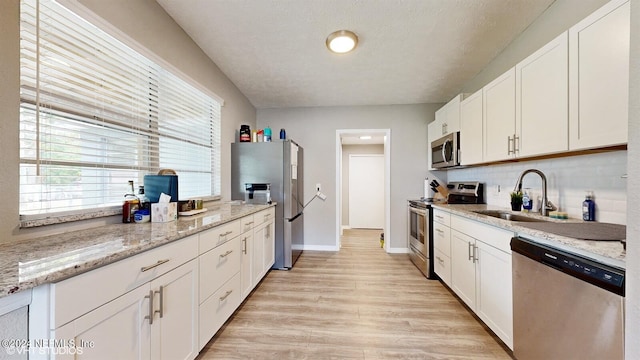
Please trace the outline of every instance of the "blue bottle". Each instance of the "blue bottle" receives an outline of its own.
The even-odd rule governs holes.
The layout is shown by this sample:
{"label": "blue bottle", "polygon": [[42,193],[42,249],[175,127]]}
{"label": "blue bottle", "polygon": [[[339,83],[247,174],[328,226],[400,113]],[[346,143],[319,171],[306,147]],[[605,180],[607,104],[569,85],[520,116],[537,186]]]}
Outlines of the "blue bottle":
{"label": "blue bottle", "polygon": [[286,139],[286,133],[284,128],[282,128],[281,130],[280,128],[279,138],[282,140]]}
{"label": "blue bottle", "polygon": [[582,204],[582,208],[583,218],[584,221],[595,221],[595,203],[593,199],[593,192],[589,191],[588,191]]}
{"label": "blue bottle", "polygon": [[532,202],[530,194],[531,193],[527,190],[529,189],[525,189],[522,199],[522,208],[523,212],[530,212],[532,209]]}

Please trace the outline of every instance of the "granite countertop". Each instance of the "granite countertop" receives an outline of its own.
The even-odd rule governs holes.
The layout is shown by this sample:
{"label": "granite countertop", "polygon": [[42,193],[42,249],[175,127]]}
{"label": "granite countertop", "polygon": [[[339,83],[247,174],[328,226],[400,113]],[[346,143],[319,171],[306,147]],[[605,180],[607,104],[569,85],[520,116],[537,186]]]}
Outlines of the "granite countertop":
{"label": "granite countertop", "polygon": [[[474,205],[461,205],[433,204],[432,206],[457,215],[515,232],[519,236],[566,251],[580,255],[598,262],[623,269],[626,269],[625,259],[626,253],[620,241],[603,241],[587,240],[558,235],[547,232],[526,227],[526,223],[506,220],[476,213],[473,211],[494,210],[504,211],[510,213],[521,214],[518,212],[514,212],[506,208],[482,204]],[[527,214],[522,213],[522,215],[544,219],[556,223],[587,223],[579,219],[568,219],[566,220],[554,219],[531,213]]]}
{"label": "granite countertop", "polygon": [[153,223],[111,224],[100,227],[8,243],[0,245],[0,298],[47,283],[55,282],[137,254],[142,252],[243,217],[275,205],[264,205],[225,203],[211,207],[206,212],[188,217],[180,217],[175,221],[164,223]]}

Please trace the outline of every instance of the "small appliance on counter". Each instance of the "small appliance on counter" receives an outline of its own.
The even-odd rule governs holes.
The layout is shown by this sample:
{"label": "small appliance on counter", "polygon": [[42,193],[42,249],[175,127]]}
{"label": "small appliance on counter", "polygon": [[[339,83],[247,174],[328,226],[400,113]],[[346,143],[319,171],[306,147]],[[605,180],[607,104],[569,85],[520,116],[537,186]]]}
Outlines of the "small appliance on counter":
{"label": "small appliance on counter", "polygon": [[[434,201],[437,197],[432,198],[422,198],[418,200],[408,200],[408,232],[409,252],[410,258],[416,267],[429,279],[438,279],[434,271],[433,256],[434,251],[433,242],[433,227],[432,204],[439,203]],[[449,204],[482,204],[484,201],[484,187],[482,183],[476,182],[452,182],[443,187],[434,180],[431,184],[433,190]]]}
{"label": "small appliance on counter", "polygon": [[266,183],[245,183],[245,203],[250,204],[271,204],[270,184]]}

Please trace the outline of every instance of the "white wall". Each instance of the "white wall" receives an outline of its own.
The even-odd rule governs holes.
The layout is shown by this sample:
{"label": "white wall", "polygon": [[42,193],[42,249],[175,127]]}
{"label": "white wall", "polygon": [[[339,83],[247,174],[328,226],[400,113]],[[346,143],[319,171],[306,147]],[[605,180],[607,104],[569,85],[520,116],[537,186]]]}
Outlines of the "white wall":
{"label": "white wall", "polygon": [[628,161],[628,186],[630,190],[628,196],[627,215],[630,220],[627,226],[626,288],[625,351],[625,359],[640,359],[640,248],[640,206],[640,193],[636,189],[640,188],[640,137],[640,0],[631,0],[631,40],[630,63],[630,89],[629,128]]}
{"label": "white wall", "polygon": [[[234,141],[237,132],[241,124],[248,124],[254,127],[256,120],[256,111],[250,102],[155,1],[135,0],[79,0],[83,5],[132,39],[158,56],[189,77],[197,80],[200,84],[225,100],[225,105],[222,109],[222,179],[222,195],[225,200],[230,200],[230,143]],[[0,5],[0,61],[2,67],[0,74],[0,141],[2,145],[0,183],[3,190],[3,205],[0,209],[0,241],[12,241],[27,237],[67,231],[119,221],[119,217],[113,217],[25,230],[18,229],[19,221],[18,206],[19,198],[19,0],[1,0]]]}
{"label": "white wall", "polygon": [[285,128],[288,137],[299,143],[305,150],[304,168],[305,190],[305,201],[312,195],[316,183],[322,183],[323,191],[328,197],[325,202],[316,202],[305,211],[305,245],[316,246],[334,246],[336,242],[336,191],[336,129],[391,129],[391,205],[391,216],[388,242],[391,248],[407,249],[406,222],[406,200],[422,196],[422,180],[426,175],[427,149],[427,123],[433,121],[436,109],[442,105],[422,104],[417,105],[360,106],[356,107],[328,107],[269,109],[260,109],[257,113],[258,128],[269,126],[273,129]]}
{"label": "white wall", "polygon": [[[555,159],[528,161],[498,165],[453,170],[449,170],[447,176],[449,181],[461,181],[470,180],[483,182],[485,186],[485,196],[487,204],[508,207],[510,202],[509,194],[514,188],[517,180],[522,171],[533,168],[540,170],[544,173],[547,179],[548,197],[560,210],[567,212],[571,218],[582,218],[581,206],[587,190],[594,191],[596,206],[596,221],[626,224],[627,193],[626,189],[627,180],[621,177],[627,173],[627,155],[626,150],[606,153],[559,158]],[[540,177],[535,174],[527,174],[523,181],[523,188],[529,188],[541,195],[541,184]],[[497,195],[496,190],[498,185],[502,191]]]}
{"label": "white wall", "polygon": [[342,148],[342,221],[341,226],[349,226],[349,155],[360,154],[384,154],[384,145],[343,145]]}

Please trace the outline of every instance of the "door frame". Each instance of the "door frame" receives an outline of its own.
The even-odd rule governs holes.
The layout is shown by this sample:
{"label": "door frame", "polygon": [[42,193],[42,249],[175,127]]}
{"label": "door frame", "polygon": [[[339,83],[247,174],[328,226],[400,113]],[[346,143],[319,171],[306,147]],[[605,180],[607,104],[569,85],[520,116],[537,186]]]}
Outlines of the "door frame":
{"label": "door frame", "polygon": [[390,246],[390,240],[389,236],[391,227],[390,222],[390,171],[391,129],[338,129],[336,132],[336,191],[337,196],[336,207],[336,249],[340,249],[341,245],[341,235],[343,234],[342,223],[342,201],[343,197],[342,190],[342,142],[341,140],[343,135],[353,135],[366,133],[372,135],[384,135],[384,161],[385,165],[384,184],[384,210],[385,214],[383,234],[384,234],[384,248],[385,252],[389,252]]}

